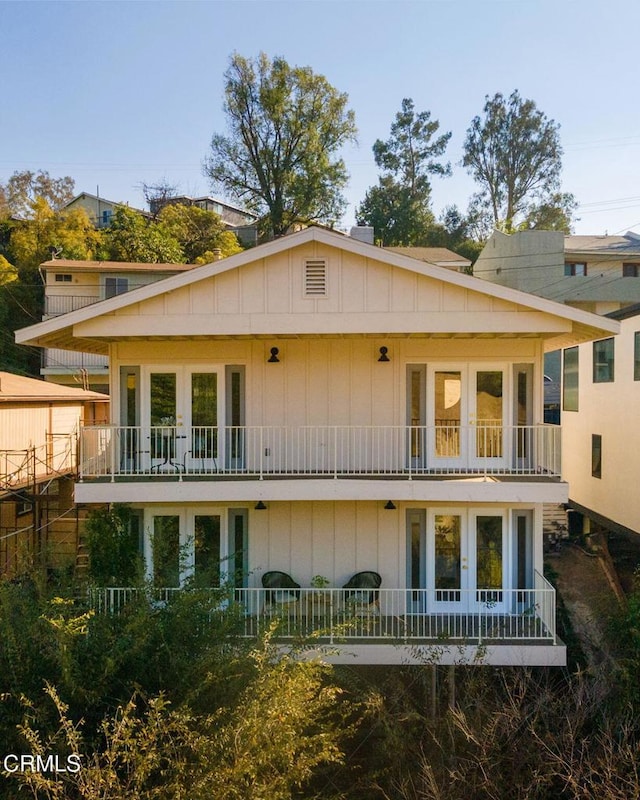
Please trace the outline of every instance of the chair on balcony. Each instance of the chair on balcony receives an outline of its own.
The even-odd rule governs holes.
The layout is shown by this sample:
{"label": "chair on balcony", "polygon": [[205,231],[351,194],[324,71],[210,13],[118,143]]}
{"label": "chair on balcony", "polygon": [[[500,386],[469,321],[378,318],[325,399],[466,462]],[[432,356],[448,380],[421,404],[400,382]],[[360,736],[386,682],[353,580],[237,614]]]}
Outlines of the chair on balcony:
{"label": "chair on balcony", "polygon": [[300,594],[300,584],[296,583],[291,576],[286,573],[279,571],[268,571],[263,574],[261,579],[263,587],[268,590],[265,594],[265,613],[288,614],[295,614],[299,606]]}
{"label": "chair on balcony", "polygon": [[353,575],[347,583],[343,585],[345,604],[348,609],[354,614],[362,616],[373,615],[379,615],[380,611],[379,604],[379,594],[378,590],[382,582],[382,577],[375,571],[362,571]]}

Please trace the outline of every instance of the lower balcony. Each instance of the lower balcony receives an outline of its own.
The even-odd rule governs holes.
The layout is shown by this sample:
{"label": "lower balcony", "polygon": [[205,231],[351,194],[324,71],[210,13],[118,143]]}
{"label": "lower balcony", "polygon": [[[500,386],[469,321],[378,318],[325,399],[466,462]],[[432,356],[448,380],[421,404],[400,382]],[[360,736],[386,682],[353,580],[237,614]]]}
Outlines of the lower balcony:
{"label": "lower balcony", "polygon": [[[277,640],[283,645],[303,641],[306,652],[316,654],[333,663],[354,663],[354,659],[363,664],[446,663],[564,665],[566,657],[565,646],[557,639],[555,620],[555,589],[536,572],[534,589],[488,590],[411,589],[361,589],[307,588],[291,589],[237,588],[222,601],[220,590],[199,590],[205,603],[209,600],[209,614],[234,613],[241,618],[241,635],[254,637],[275,624]],[[90,605],[96,613],[121,614],[128,604],[143,599],[159,610],[169,608],[179,593],[190,590],[174,588],[151,589],[112,587],[90,590]]]}
{"label": "lower balcony", "polygon": [[454,420],[431,426],[253,426],[215,427],[162,425],[153,427],[135,426],[108,426],[86,427],[81,432],[81,480],[130,480],[140,477],[161,479],[236,478],[327,478],[372,477],[409,479],[434,476],[529,476],[559,478],[561,473],[560,442],[561,428],[551,425],[508,426],[491,422],[465,426]]}

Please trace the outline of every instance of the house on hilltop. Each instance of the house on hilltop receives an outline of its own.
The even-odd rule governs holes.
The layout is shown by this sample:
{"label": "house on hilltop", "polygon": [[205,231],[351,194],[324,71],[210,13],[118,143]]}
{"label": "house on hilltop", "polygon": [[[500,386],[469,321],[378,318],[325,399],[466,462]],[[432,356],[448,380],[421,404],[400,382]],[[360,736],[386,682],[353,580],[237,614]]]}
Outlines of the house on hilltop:
{"label": "house on hilltop", "polygon": [[[283,617],[283,636],[320,627],[335,649],[328,658],[351,663],[422,663],[424,657],[450,663],[481,658],[484,664],[564,665],[566,650],[556,633],[554,588],[543,578],[542,505],[567,501],[568,486],[561,478],[560,429],[543,424],[543,352],[618,333],[619,323],[380,248],[315,226],[217,262],[195,268],[16,332],[19,344],[91,352],[110,359],[111,424],[83,427],[77,500],[82,503],[129,502],[139,527],[148,576],[167,596],[194,581],[214,585],[225,575],[234,586],[230,600],[242,604],[249,633],[276,606]],[[109,587],[100,601],[113,609],[126,598],[126,587]]]}

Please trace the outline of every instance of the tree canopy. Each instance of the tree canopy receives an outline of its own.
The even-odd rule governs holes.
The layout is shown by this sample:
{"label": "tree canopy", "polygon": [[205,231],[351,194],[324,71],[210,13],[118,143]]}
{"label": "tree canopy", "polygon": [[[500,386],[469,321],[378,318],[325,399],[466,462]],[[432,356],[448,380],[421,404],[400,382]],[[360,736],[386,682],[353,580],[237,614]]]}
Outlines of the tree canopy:
{"label": "tree canopy", "polygon": [[390,137],[385,141],[378,139],[372,147],[376,164],[382,171],[378,185],[370,188],[357,210],[356,215],[359,223],[373,226],[377,237],[385,245],[412,245],[425,244],[435,220],[431,210],[431,175],[447,176],[451,174],[450,164],[441,161],[451,136],[450,132],[438,135],[439,122],[432,119],[430,111],[416,113],[413,100],[405,98],[391,126]]}
{"label": "tree canopy", "polygon": [[106,260],[154,263],[182,263],[184,258],[181,246],[175,237],[160,224],[149,224],[141,214],[125,206],[118,206],[112,216],[110,226],[103,232],[101,254],[102,258]]}
{"label": "tree canopy", "polygon": [[30,219],[33,214],[33,203],[38,198],[45,199],[53,211],[58,211],[73,198],[75,183],[71,177],[52,178],[47,171],[41,170],[37,172],[27,170],[14,172],[4,185],[0,184],[0,214],[10,214],[23,219]]}
{"label": "tree canopy", "polygon": [[342,146],[355,139],[356,131],[354,113],[347,108],[348,97],[331,86],[324,76],[315,74],[309,67],[291,67],[281,56],[271,60],[263,52],[254,60],[234,53],[225,75],[225,109],[228,125],[228,135],[215,134],[212,139],[210,152],[205,164],[205,172],[215,185],[259,214],[266,215],[266,238],[284,235],[295,223],[316,221],[331,225],[339,219],[346,204],[342,192],[348,177],[344,161],[338,154]]}
{"label": "tree canopy", "polygon": [[214,250],[220,250],[221,257],[226,257],[242,251],[235,234],[227,230],[219,215],[196,206],[188,206],[176,203],[171,203],[162,207],[158,215],[158,222],[166,232],[179,242],[187,263],[207,263],[214,260]]}
{"label": "tree canopy", "polygon": [[[563,229],[570,223],[570,214],[576,203],[570,195],[559,195],[562,151],[559,135],[559,125],[546,117],[533,101],[523,99],[516,89],[507,99],[499,92],[491,98],[487,96],[482,116],[476,116],[467,131],[462,162],[481,189],[472,199],[472,208],[477,216],[486,211],[493,226],[509,231],[515,230],[525,216],[532,222],[537,215],[547,222],[551,219]],[[566,217],[548,213],[555,200],[559,200]]]}

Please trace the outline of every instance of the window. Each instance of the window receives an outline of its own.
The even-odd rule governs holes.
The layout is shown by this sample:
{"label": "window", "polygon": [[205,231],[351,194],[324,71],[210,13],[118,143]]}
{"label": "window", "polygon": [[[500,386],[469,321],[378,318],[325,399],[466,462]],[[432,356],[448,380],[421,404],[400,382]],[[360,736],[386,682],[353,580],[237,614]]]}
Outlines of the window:
{"label": "window", "polygon": [[565,262],[564,273],[565,276],[587,276],[587,266],[586,262],[570,262],[566,263]]}
{"label": "window", "polygon": [[602,474],[602,439],[601,435],[593,434],[591,447],[592,457],[592,476],[601,480]]}
{"label": "window", "polygon": [[622,268],[622,273],[623,277],[636,277],[640,276],[640,264],[636,263],[623,263]]}
{"label": "window", "polygon": [[106,209],[102,211],[102,218],[101,222],[103,227],[107,227],[110,226],[112,219],[113,211]]}
{"label": "window", "polygon": [[58,282],[72,282],[72,275],[70,274],[62,274],[56,273],[55,276],[55,281]]}
{"label": "window", "polygon": [[563,359],[563,411],[579,411],[578,401],[579,395],[579,347],[572,347],[564,350]]}
{"label": "window", "polygon": [[304,265],[304,294],[308,297],[319,297],[327,295],[327,265],[325,259],[307,259]]}
{"label": "window", "polygon": [[128,291],[128,279],[121,277],[107,277],[105,280],[105,298],[107,299],[126,292]]}
{"label": "window", "polygon": [[614,382],[614,338],[604,339],[593,343],[593,382]]}
{"label": "window", "polygon": [[640,332],[635,332],[634,337],[634,381],[640,380]]}

